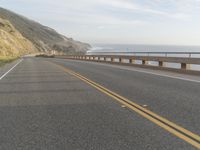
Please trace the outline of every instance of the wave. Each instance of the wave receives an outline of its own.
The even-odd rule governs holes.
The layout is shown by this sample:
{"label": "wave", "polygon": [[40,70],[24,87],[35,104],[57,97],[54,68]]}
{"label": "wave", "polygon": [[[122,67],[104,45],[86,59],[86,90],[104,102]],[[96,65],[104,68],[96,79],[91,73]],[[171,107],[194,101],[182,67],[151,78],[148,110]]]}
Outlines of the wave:
{"label": "wave", "polygon": [[111,47],[104,47],[94,46],[90,48],[90,51],[95,51],[108,50],[113,50],[113,48]]}

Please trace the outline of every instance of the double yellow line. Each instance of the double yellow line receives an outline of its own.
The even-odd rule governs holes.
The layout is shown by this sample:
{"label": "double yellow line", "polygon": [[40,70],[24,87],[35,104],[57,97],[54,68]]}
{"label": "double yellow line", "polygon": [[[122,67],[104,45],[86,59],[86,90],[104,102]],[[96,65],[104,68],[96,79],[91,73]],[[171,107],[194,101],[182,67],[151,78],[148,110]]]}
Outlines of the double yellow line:
{"label": "double yellow line", "polygon": [[197,148],[200,149],[200,136],[193,133],[187,130],[180,126],[179,126],[172,122],[164,118],[145,108],[127,99],[108,89],[89,79],[67,68],[57,64],[50,62],[55,65],[64,71],[78,78],[83,81],[102,92],[111,97],[132,110],[136,112],[145,118],[156,124],[169,132],[173,134]]}

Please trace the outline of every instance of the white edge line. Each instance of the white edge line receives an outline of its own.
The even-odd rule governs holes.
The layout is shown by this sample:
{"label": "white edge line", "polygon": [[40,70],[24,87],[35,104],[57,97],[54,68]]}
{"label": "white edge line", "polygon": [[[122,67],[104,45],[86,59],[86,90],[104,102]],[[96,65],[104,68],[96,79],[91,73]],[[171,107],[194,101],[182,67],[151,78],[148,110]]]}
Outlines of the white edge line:
{"label": "white edge line", "polygon": [[[200,81],[198,80],[189,79],[185,78],[172,76],[168,75],[166,75],[155,73],[144,71],[137,70],[133,69],[132,71],[139,72],[143,73],[150,74],[154,75],[159,76],[170,78],[176,79],[183,80],[187,81],[200,83]],[[129,68],[126,69],[131,71],[131,69],[127,69]]]}
{"label": "white edge line", "polygon": [[[145,71],[143,71],[135,69],[129,68],[131,69],[127,68],[121,68],[121,66],[114,66],[110,64],[100,64],[96,63],[99,65],[108,66],[115,68],[121,69],[124,70],[135,71],[136,72],[149,74],[158,76],[170,78],[182,80],[193,82],[200,83],[200,80],[187,79],[187,78],[178,77],[167,75],[156,73]],[[91,63],[95,63],[93,62],[88,62]]]}
{"label": "white edge line", "polygon": [[112,67],[126,70],[133,71],[141,73],[149,74],[158,76],[170,78],[182,80],[193,82],[200,83],[200,81],[198,80],[189,79],[180,77],[173,76],[167,75],[156,73],[145,71],[135,69],[129,68],[122,68],[118,66],[111,66],[110,64],[110,67]]}
{"label": "white edge line", "polygon": [[0,77],[0,81],[1,80],[10,72],[19,64],[24,60],[22,59],[10,69]]}

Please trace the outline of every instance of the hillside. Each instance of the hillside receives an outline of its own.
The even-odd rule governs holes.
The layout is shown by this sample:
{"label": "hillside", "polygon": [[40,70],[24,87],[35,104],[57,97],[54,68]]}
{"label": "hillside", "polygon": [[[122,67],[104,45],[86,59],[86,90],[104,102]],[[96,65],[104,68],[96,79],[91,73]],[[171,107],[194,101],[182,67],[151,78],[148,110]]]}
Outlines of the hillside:
{"label": "hillside", "polygon": [[25,54],[31,53],[37,51],[37,50],[33,44],[28,40],[21,35],[9,21],[4,19],[0,18],[0,57],[8,57],[6,56],[12,57],[16,57]]}
{"label": "hillside", "polygon": [[0,18],[2,18],[8,20],[21,34],[23,36],[33,43],[33,44],[39,51],[46,52],[52,50],[74,53],[72,52],[85,52],[89,49],[90,45],[88,44],[73,40],[72,38],[68,38],[56,32],[55,30],[45,26],[41,25],[41,24],[22,16],[10,11],[0,7]]}

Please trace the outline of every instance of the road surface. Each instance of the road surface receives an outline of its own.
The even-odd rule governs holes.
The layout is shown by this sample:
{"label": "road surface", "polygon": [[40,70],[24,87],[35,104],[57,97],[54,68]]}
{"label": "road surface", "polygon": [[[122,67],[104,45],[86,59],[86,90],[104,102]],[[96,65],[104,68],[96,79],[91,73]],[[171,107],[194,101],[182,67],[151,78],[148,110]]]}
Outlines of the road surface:
{"label": "road surface", "polygon": [[41,58],[24,58],[22,61],[0,80],[0,149],[24,149],[31,149],[52,150],[56,149],[83,150],[141,150],[145,149],[150,150],[189,150],[198,149],[194,145],[179,137],[149,120],[137,112],[130,109],[107,94],[78,78],[67,71],[67,69],[74,71],[112,91],[149,110],[192,132],[196,135],[200,135],[200,84],[197,80],[191,81],[149,74],[132,70],[128,67],[119,67],[91,62],[77,61],[53,58],[49,59]]}

